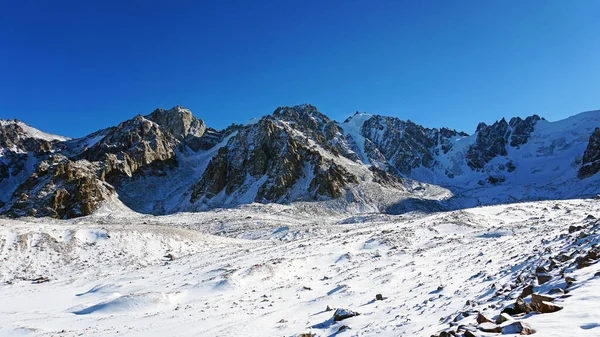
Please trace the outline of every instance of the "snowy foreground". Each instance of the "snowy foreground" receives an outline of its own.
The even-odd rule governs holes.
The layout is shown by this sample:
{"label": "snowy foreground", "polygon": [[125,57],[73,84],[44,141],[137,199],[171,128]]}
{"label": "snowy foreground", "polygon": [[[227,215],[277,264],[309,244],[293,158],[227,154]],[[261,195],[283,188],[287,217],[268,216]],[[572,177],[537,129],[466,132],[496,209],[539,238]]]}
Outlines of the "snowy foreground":
{"label": "snowy foreground", "polygon": [[[480,332],[483,326],[476,323],[477,311],[492,320],[515,301],[526,285],[533,283],[535,293],[546,294],[553,288],[567,289],[567,294],[555,293],[553,304],[563,308],[554,313],[515,315],[514,319],[528,323],[539,336],[600,336],[600,286],[600,263],[576,257],[587,255],[600,241],[600,225],[591,216],[600,217],[600,202],[593,200],[569,200],[513,204],[430,214],[408,214],[396,216],[378,214],[355,216],[276,205],[253,205],[230,210],[156,217],[143,215],[97,216],[67,221],[46,219],[0,220],[0,336],[292,336],[310,332],[316,336],[428,336],[463,325],[476,336],[492,336],[500,334]],[[361,314],[336,322],[332,318],[337,307]],[[539,286],[535,268],[545,265],[550,280]]]}

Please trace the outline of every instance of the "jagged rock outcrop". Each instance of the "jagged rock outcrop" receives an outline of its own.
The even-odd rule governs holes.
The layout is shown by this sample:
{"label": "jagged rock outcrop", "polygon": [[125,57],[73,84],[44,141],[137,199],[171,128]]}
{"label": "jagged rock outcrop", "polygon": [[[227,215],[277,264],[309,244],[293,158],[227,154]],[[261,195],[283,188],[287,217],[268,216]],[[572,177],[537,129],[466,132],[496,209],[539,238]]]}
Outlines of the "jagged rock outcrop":
{"label": "jagged rock outcrop", "polygon": [[[600,117],[592,111],[553,127],[547,122],[538,125],[541,117],[503,119],[491,125],[480,123],[474,136],[446,128],[428,128],[396,118],[358,113],[342,123],[335,122],[311,105],[305,104],[291,107],[279,107],[272,114],[246,125],[233,125],[223,130],[209,128],[186,108],[158,109],[145,116],[139,115],[116,126],[103,129],[81,138],[72,140],[44,133],[17,121],[0,121],[0,212],[17,216],[26,214],[71,217],[87,214],[118,192],[120,200],[135,210],[157,214],[229,206],[253,202],[282,202],[324,200],[346,197],[343,202],[372,202],[370,195],[382,192],[381,199],[410,193],[412,197],[397,202],[388,200],[377,206],[394,214],[417,209],[438,210],[464,201],[481,203],[526,199],[528,175],[541,177],[531,185],[547,186],[543,179],[560,178],[563,185],[578,171],[579,178],[591,177],[600,170],[600,127],[591,135],[582,160],[571,158],[574,149],[581,154],[583,141],[591,127],[600,126]],[[524,185],[509,192],[490,197],[484,194],[487,188],[500,189],[514,181]],[[447,204],[428,199],[431,195],[448,196],[459,191]],[[585,185],[587,195],[594,192],[592,187]]]}
{"label": "jagged rock outcrop", "polygon": [[145,118],[158,124],[166,131],[170,133],[174,137],[180,141],[188,137],[202,137],[206,130],[205,122],[196,118],[191,112],[191,111],[180,106],[177,106],[169,110],[159,108],[148,115]]}
{"label": "jagged rock outcrop", "polygon": [[600,128],[595,128],[595,129],[591,136],[590,136],[588,144],[585,151],[583,155],[582,165],[578,172],[578,177],[582,179],[590,177],[594,175],[600,171]]}
{"label": "jagged rock outcrop", "polygon": [[115,128],[110,129],[104,137],[81,154],[79,158],[85,159],[91,162],[103,162],[100,178],[116,184],[120,176],[132,177],[134,173],[143,167],[160,162],[167,164],[174,164],[175,149],[179,143],[168,131],[163,130],[160,125],[138,115],[132,119],[122,123]]}
{"label": "jagged rock outcrop", "polygon": [[43,133],[38,130],[33,128],[22,122],[17,120],[8,120],[6,121],[0,121],[0,147],[9,151],[16,152],[25,152],[42,153],[50,151],[53,149],[53,144],[57,142],[66,139],[64,138]]}
{"label": "jagged rock outcrop", "polygon": [[98,169],[97,165],[84,160],[74,162],[61,155],[54,155],[48,160],[41,162],[33,174],[22,184],[17,189],[13,195],[12,205],[7,214],[11,216],[48,216],[58,218],[70,218],[92,214],[98,207],[114,193],[114,189],[109,185],[101,181],[96,174]]}
{"label": "jagged rock outcrop", "polygon": [[504,118],[491,125],[487,125],[484,123],[480,123],[477,128],[476,133],[477,134],[475,143],[471,145],[466,155],[467,164],[474,170],[481,170],[493,159],[499,156],[505,156],[508,154],[507,149],[507,144],[513,147],[518,147],[526,143],[534,129],[535,124],[541,119],[538,115],[533,115],[524,120],[518,117],[512,118],[508,124]]}
{"label": "jagged rock outcrop", "polygon": [[[191,200],[194,203],[201,199],[208,202],[220,193],[223,200],[235,194],[239,198],[248,197],[257,202],[287,202],[297,200],[317,200],[323,198],[336,198],[341,196],[347,184],[359,182],[356,178],[343,168],[324,158],[317,150],[312,148],[308,139],[301,134],[296,134],[290,125],[269,116],[252,125],[243,128],[212,158],[200,180],[192,189]],[[318,136],[326,137],[322,134],[314,133]],[[278,112],[273,117],[281,116]]]}
{"label": "jagged rock outcrop", "polygon": [[425,128],[410,121],[403,121],[395,117],[373,116],[362,125],[361,134],[366,138],[365,145],[365,151],[369,160],[373,163],[387,162],[394,169],[404,175],[408,175],[415,168],[422,166],[428,168],[434,168],[434,157],[440,153],[447,153],[452,145],[449,141],[450,138],[460,136],[464,138],[467,134],[444,128],[440,130]]}

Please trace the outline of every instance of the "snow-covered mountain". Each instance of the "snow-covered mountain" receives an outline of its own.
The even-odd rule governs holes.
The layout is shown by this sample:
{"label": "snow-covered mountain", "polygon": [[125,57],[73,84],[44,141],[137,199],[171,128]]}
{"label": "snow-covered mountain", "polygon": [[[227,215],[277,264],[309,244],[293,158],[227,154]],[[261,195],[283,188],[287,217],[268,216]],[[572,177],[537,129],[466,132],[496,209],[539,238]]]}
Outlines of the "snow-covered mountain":
{"label": "snow-covered mountain", "polygon": [[90,214],[105,203],[116,203],[142,213],[167,214],[182,211],[195,211],[253,203],[283,203],[315,201],[358,212],[369,210],[395,213],[424,208],[430,210],[462,208],[475,205],[543,199],[560,199],[591,196],[599,193],[600,140],[600,111],[582,113],[558,122],[549,122],[535,115],[525,118],[502,119],[492,125],[480,124],[473,135],[445,128],[431,129],[398,118],[358,113],[341,123],[333,121],[313,106],[307,104],[291,107],[279,107],[271,114],[243,125],[233,125],[224,130],[210,128],[188,110],[178,106],[168,110],[158,109],[145,116],[139,115],[116,126],[100,130],[78,140],[45,134],[19,121],[2,121],[0,127],[0,212],[12,216],[34,215],[67,218]]}

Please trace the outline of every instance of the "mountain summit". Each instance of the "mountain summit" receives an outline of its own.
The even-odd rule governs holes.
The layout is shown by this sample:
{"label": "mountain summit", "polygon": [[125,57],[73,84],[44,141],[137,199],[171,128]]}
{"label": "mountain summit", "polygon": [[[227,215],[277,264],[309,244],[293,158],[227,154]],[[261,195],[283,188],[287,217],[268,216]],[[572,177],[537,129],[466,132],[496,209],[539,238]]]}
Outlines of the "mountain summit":
{"label": "mountain summit", "polygon": [[245,125],[232,125],[222,131],[208,127],[189,110],[179,106],[166,110],[160,108],[145,116],[139,115],[118,125],[75,139],[46,134],[19,121],[0,121],[0,213],[12,216],[47,216],[69,218],[91,214],[103,205],[126,207],[142,213],[167,214],[183,211],[199,211],[256,202],[265,203],[318,202],[333,210],[403,212],[420,209],[437,210],[513,201],[573,198],[598,194],[600,111],[582,113],[559,122],[549,122],[536,115],[525,118],[502,119],[490,125],[481,123],[473,135],[445,128],[429,128],[393,117],[357,113],[341,123],[332,120],[312,105],[305,104],[291,107],[279,107],[272,113]]}

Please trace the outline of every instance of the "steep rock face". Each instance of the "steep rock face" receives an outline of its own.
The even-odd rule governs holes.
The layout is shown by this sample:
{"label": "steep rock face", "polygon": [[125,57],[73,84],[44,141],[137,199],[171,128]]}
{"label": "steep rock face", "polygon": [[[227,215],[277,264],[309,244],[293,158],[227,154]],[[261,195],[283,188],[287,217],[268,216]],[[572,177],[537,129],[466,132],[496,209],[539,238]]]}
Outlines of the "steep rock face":
{"label": "steep rock face", "polygon": [[101,181],[96,174],[98,166],[84,160],[74,162],[61,155],[54,155],[49,160],[41,162],[33,174],[22,184],[16,190],[11,201],[12,206],[7,213],[11,216],[48,216],[58,218],[70,218],[92,214],[114,191],[111,186]]}
{"label": "steep rock face", "polygon": [[504,156],[508,155],[507,146],[518,147],[526,143],[534,129],[535,124],[540,120],[540,116],[534,115],[524,120],[518,117],[512,118],[508,124],[504,118],[491,125],[487,125],[481,122],[477,127],[475,144],[471,145],[466,155],[467,164],[474,170],[483,170],[486,164],[496,157],[500,156]]}
{"label": "steep rock face", "polygon": [[191,112],[191,111],[180,106],[177,106],[169,110],[162,109],[158,108],[150,114],[144,117],[147,119],[156,123],[161,126],[164,130],[169,132],[172,136],[181,141],[187,137],[202,137],[206,130],[206,126],[204,121],[197,119]]}
{"label": "steep rock face", "polygon": [[441,152],[446,153],[452,146],[450,138],[459,136],[463,137],[467,134],[444,128],[439,130],[425,128],[410,121],[403,121],[395,117],[373,116],[364,122],[361,129],[361,133],[365,138],[365,151],[370,163],[385,163],[391,172],[395,171],[407,176],[413,169],[422,166],[431,169],[434,165],[434,157]]}
{"label": "steep rock face", "polygon": [[108,133],[99,141],[82,153],[79,157],[92,162],[103,162],[104,166],[100,177],[116,184],[115,180],[121,175],[130,177],[141,168],[157,162],[174,162],[175,150],[179,143],[169,132],[163,130],[158,124],[138,115],[132,119],[122,123],[118,127],[110,129]]}
{"label": "steep rock face", "polygon": [[0,120],[0,147],[7,151],[20,152],[25,152],[44,153],[52,150],[54,143],[64,140],[66,138],[46,134],[25,124],[17,120]]}
{"label": "steep rock face", "polygon": [[318,111],[316,107],[308,104],[289,107],[280,107],[276,109],[272,115],[273,119],[286,122],[291,128],[300,133],[305,137],[311,139],[318,144],[335,155],[341,155],[352,160],[357,160],[359,159],[356,153],[352,151],[344,135],[342,130],[337,123]]}
{"label": "steep rock face", "polygon": [[266,117],[255,124],[239,130],[238,134],[229,141],[226,147],[221,148],[209,163],[201,180],[192,189],[191,202],[202,200],[207,202],[219,195],[223,199],[236,194],[238,198],[251,198],[251,201],[262,202],[287,202],[295,200],[317,200],[323,198],[333,198],[341,196],[347,184],[357,182],[357,178],[347,172],[343,167],[339,167],[326,159],[316,150],[311,148],[306,137],[295,134],[288,124]]}
{"label": "steep rock face", "polygon": [[582,166],[578,172],[578,177],[582,179],[590,177],[594,175],[600,171],[600,128],[595,128],[595,129],[591,136],[590,136],[588,145],[584,153],[583,157]]}

